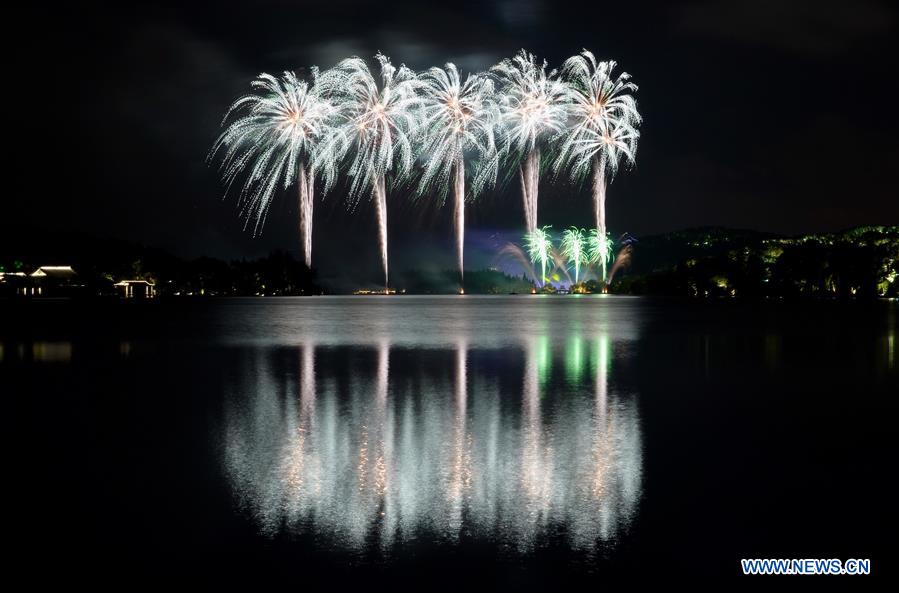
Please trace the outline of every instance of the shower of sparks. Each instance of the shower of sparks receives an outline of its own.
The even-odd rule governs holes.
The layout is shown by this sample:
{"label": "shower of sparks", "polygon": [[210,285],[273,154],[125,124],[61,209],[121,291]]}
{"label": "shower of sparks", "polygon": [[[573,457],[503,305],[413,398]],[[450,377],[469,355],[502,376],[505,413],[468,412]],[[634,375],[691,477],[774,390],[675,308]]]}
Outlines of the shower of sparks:
{"label": "shower of sparks", "polygon": [[612,255],[613,249],[613,243],[608,233],[599,233],[596,229],[592,229],[588,239],[588,261],[592,264],[597,264],[601,267],[602,278],[605,282],[607,276],[606,271]]}
{"label": "shower of sparks", "polygon": [[[569,88],[569,125],[564,134],[565,138],[552,166],[558,175],[567,170],[572,181],[579,182],[593,173],[592,187],[596,232],[603,238],[607,233],[605,207],[607,176],[614,176],[622,159],[631,166],[635,163],[637,144],[641,119],[633,93],[637,92],[637,86],[630,81],[630,74],[622,73],[616,77],[612,75],[617,63],[613,61],[598,62],[591,52],[584,50],[580,55],[569,58],[563,65],[562,74]],[[603,264],[603,280],[605,280],[605,264]]]}
{"label": "shower of sparks", "polygon": [[561,238],[561,251],[568,263],[574,267],[575,275],[574,284],[579,283],[579,273],[581,266],[588,263],[587,243],[587,239],[583,230],[576,227],[572,227],[563,232]]}
{"label": "shower of sparks", "polygon": [[324,89],[338,97],[346,115],[342,125],[336,127],[323,143],[325,149],[320,152],[316,163],[323,167],[332,167],[352,150],[353,154],[347,172],[350,179],[349,197],[353,207],[362,196],[371,196],[375,203],[379,233],[380,251],[386,288],[388,281],[387,231],[387,213],[386,206],[388,182],[395,185],[406,179],[411,173],[415,157],[414,140],[419,128],[420,91],[422,83],[413,71],[403,65],[398,68],[394,67],[386,56],[379,53],[375,56],[380,68],[380,85],[376,80],[365,61],[357,57],[345,59],[334,68],[322,74],[320,83]]}
{"label": "shower of sparks", "polygon": [[548,231],[552,226],[545,226],[527,234],[524,239],[527,251],[532,262],[536,263],[539,262],[541,267],[541,285],[545,284],[546,280],[546,267],[551,258],[553,248],[552,237]]}
{"label": "shower of sparks", "polygon": [[472,200],[488,185],[496,184],[499,154],[496,148],[494,133],[498,118],[493,82],[485,75],[469,75],[463,82],[455,65],[449,62],[445,68],[433,67],[421,76],[423,101],[421,112],[422,138],[419,151],[424,163],[418,190],[421,195],[434,190],[444,200],[451,185],[454,197],[454,219],[456,230],[457,254],[460,277],[464,285],[464,210],[466,195],[466,157],[472,161],[469,174],[473,174],[468,194]]}
{"label": "shower of sparks", "polygon": [[567,117],[568,86],[556,77],[556,70],[547,71],[546,61],[538,63],[534,55],[522,50],[512,58],[504,60],[492,68],[502,85],[500,104],[501,120],[507,136],[507,153],[519,162],[519,175],[521,183],[527,233],[533,233],[537,228],[538,193],[541,146],[564,130]]}
{"label": "shower of sparks", "polygon": [[[409,181],[414,168],[421,172],[416,193],[445,199],[452,194],[461,293],[464,289],[465,205],[497,182],[501,160],[508,161],[510,174],[516,167],[521,182],[526,228],[526,248],[533,263],[540,262],[542,285],[549,273],[559,280],[573,264],[576,284],[583,266],[600,263],[604,283],[613,253],[606,224],[605,202],[607,185],[622,164],[634,165],[641,121],[634,94],[637,90],[628,73],[614,74],[615,61],[599,61],[587,49],[565,61],[559,73],[524,49],[485,72],[462,76],[451,62],[418,74],[404,66],[394,67],[386,56],[377,53],[377,73],[362,59],[354,56],[323,72],[313,66],[306,81],[287,71],[280,78],[264,73],[252,82],[253,92],[233,102],[222,124],[228,124],[211,149],[209,158],[221,157],[221,174],[228,191],[238,184],[240,212],[258,235],[277,192],[298,184],[300,236],[305,264],[311,267],[314,190],[329,191],[342,171],[347,174],[349,207],[354,210],[361,199],[370,197],[374,201],[385,287],[388,294],[387,192]],[[553,250],[547,227],[537,228],[538,192],[541,165],[577,184],[592,177],[595,226],[590,235],[574,227],[564,232],[559,252]]]}
{"label": "shower of sparks", "polygon": [[[307,266],[311,266],[313,195],[313,180],[317,173],[314,162],[334,162],[334,155],[323,149],[321,140],[329,133],[339,114],[340,106],[320,92],[321,88],[317,83],[318,71],[314,66],[311,70],[311,84],[298,78],[293,72],[285,72],[280,79],[264,72],[251,83],[254,92],[238,99],[232,104],[223,121],[223,126],[233,114],[244,113],[226,127],[215,143],[209,155],[210,160],[218,154],[222,155],[221,174],[228,189],[246,173],[240,193],[241,214],[245,217],[247,225],[254,220],[254,235],[260,231],[276,192],[297,182],[299,194],[300,227],[304,258]],[[323,171],[326,189],[334,182],[330,171]]]}

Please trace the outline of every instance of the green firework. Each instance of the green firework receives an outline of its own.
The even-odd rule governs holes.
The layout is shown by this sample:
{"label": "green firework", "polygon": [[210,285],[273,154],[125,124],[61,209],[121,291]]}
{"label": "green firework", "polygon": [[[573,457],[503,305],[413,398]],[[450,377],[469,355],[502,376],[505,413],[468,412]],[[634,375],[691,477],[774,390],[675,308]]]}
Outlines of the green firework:
{"label": "green firework", "polygon": [[572,227],[562,232],[561,243],[561,250],[563,255],[569,264],[574,266],[575,276],[575,284],[579,283],[579,271],[581,266],[588,263],[587,242],[584,230],[576,227]]}
{"label": "green firework", "polygon": [[529,233],[524,237],[525,245],[531,261],[535,263],[539,262],[541,267],[541,284],[545,284],[546,278],[546,267],[551,258],[553,248],[552,237],[548,230],[552,226],[544,226]]}
{"label": "green firework", "polygon": [[601,266],[602,274],[602,280],[606,282],[607,274],[607,267],[611,260],[613,249],[613,243],[608,232],[604,233],[600,233],[596,229],[592,229],[590,233],[588,244],[588,259],[590,263],[597,263]]}

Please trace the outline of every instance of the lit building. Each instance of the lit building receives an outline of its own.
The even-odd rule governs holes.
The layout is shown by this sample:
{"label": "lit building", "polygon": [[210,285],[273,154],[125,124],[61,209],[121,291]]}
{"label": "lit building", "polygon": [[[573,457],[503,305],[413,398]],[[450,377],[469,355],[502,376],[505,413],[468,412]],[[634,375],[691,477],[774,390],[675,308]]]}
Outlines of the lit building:
{"label": "lit building", "polygon": [[23,296],[70,296],[75,289],[80,288],[78,281],[78,275],[71,266],[41,266],[28,276],[29,283],[21,287]]}
{"label": "lit building", "polygon": [[22,272],[0,272],[0,296],[14,296],[26,294],[25,289],[31,285],[26,274]]}
{"label": "lit building", "polygon": [[155,283],[144,280],[135,279],[131,280],[124,280],[117,283],[114,286],[121,291],[122,296],[126,298],[154,298],[156,295],[156,290]]}

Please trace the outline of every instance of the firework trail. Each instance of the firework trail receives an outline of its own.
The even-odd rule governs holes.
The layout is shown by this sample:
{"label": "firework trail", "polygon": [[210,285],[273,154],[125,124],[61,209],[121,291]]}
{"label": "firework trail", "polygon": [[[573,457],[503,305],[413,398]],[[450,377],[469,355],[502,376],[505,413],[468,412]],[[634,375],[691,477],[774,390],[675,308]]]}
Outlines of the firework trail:
{"label": "firework trail", "polygon": [[464,234],[465,222],[464,218],[465,182],[464,161],[460,158],[457,162],[454,174],[454,221],[456,233],[457,251],[457,256],[460,275],[460,287],[464,292]]}
{"label": "firework trail", "polygon": [[421,100],[417,93],[423,85],[413,71],[402,65],[396,69],[386,56],[379,53],[375,56],[380,68],[380,85],[375,79],[365,61],[357,57],[345,59],[334,68],[322,74],[319,83],[324,90],[339,98],[345,118],[322,143],[324,147],[315,165],[331,169],[352,150],[353,154],[348,170],[350,180],[349,197],[354,208],[362,196],[369,196],[374,200],[379,233],[379,244],[386,290],[388,283],[387,216],[387,198],[388,180],[395,185],[407,178],[411,172],[414,160],[413,140],[418,130]]}
{"label": "firework trail", "polygon": [[566,277],[569,286],[573,283],[568,268],[566,258],[559,250],[553,247],[550,253],[551,259],[554,265],[554,266],[550,274],[551,278],[557,269]]}
{"label": "firework trail", "polygon": [[588,256],[587,241],[583,230],[576,227],[572,227],[563,232],[561,239],[561,251],[568,263],[574,266],[575,274],[575,284],[579,283],[579,272],[581,266],[587,264],[589,260]]}
{"label": "firework trail", "polygon": [[609,275],[608,284],[611,284],[618,270],[629,266],[631,262],[631,258],[633,250],[632,246],[628,244],[624,248],[620,250],[610,270]]}
{"label": "firework trail", "polygon": [[423,103],[421,121],[422,135],[420,153],[425,160],[418,190],[421,195],[433,189],[445,200],[448,188],[452,186],[458,262],[460,277],[464,285],[464,222],[466,191],[466,157],[473,159],[473,176],[469,194],[473,200],[485,186],[496,183],[499,157],[494,136],[498,113],[494,99],[493,81],[483,75],[469,75],[463,82],[455,65],[449,62],[445,68],[432,68],[421,76]]}
{"label": "firework trail", "polygon": [[[580,55],[569,58],[563,65],[562,75],[568,84],[570,96],[569,125],[565,132],[565,139],[553,164],[556,174],[568,170],[573,181],[577,182],[592,174],[592,188],[596,229],[603,247],[611,247],[611,242],[603,243],[601,237],[606,236],[605,200],[608,177],[614,176],[622,158],[630,165],[634,164],[641,120],[633,94],[638,87],[629,81],[631,76],[624,72],[616,78],[612,73],[616,66],[614,61],[598,62],[590,51],[584,50]],[[606,280],[604,263],[602,280]]]}
{"label": "firework trail", "polygon": [[524,271],[533,281],[537,282],[537,275],[529,258],[519,246],[510,242],[501,248],[497,255],[497,260],[507,256],[513,259],[519,263]]}
{"label": "firework trail", "polygon": [[254,235],[260,231],[275,194],[281,188],[286,189],[296,182],[298,186],[300,231],[305,263],[311,268],[314,179],[317,174],[324,177],[326,191],[333,183],[333,169],[317,170],[313,163],[333,159],[333,155],[323,154],[321,141],[331,130],[340,113],[340,105],[321,92],[318,68],[312,67],[311,84],[286,71],[280,79],[263,72],[251,84],[254,92],[238,99],[232,104],[223,121],[223,126],[234,113],[245,113],[228,125],[216,141],[209,154],[210,161],[218,154],[222,154],[221,175],[228,189],[246,172],[240,195],[241,214],[246,218],[246,226],[254,219]]}
{"label": "firework trail", "polygon": [[552,256],[553,248],[552,237],[548,230],[552,226],[545,226],[525,235],[524,239],[526,248],[531,261],[535,263],[539,262],[541,267],[541,286],[546,284],[546,267]]}
{"label": "firework trail", "polygon": [[518,159],[527,234],[537,231],[537,212],[541,146],[564,129],[567,116],[568,86],[557,79],[555,70],[547,71],[547,62],[538,64],[533,54],[522,50],[512,58],[504,60],[492,68],[502,84],[500,104],[501,119],[507,135],[507,152]]}

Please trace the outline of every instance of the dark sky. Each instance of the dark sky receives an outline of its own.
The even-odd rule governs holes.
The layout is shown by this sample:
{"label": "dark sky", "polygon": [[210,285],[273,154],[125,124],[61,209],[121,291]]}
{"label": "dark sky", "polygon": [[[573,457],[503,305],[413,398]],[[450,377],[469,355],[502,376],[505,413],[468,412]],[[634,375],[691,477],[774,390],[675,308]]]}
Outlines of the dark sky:
{"label": "dark sky", "polygon": [[[703,225],[718,225],[788,233],[834,230],[863,223],[898,223],[897,23],[897,4],[872,0],[746,0],[683,3],[506,1],[498,2],[372,2],[323,0],[316,2],[181,2],[168,5],[135,1],[56,9],[41,5],[24,22],[8,22],[7,54],[15,58],[7,93],[7,146],[14,150],[6,174],[9,221],[48,232],[63,228],[136,240],[184,255],[254,256],[279,247],[299,254],[294,194],[279,199],[260,238],[243,231],[233,200],[223,201],[216,173],[203,162],[227,107],[256,74],[316,65],[327,67],[352,53],[367,57],[380,50],[416,69],[453,61],[466,70],[481,70],[524,47],[556,64],[585,47],[601,58],[615,58],[640,86],[638,98],[644,121],[636,168],[619,176],[609,188],[608,216],[613,233],[647,234]],[[368,259],[377,272],[373,209],[367,203],[349,215],[338,191],[317,204],[314,250],[319,265],[333,265],[349,255]],[[452,262],[450,212],[394,194],[390,207],[392,260],[410,251]],[[473,240],[499,228],[515,232],[523,221],[517,183],[471,207],[468,218]],[[540,224],[589,226],[591,219],[588,191],[541,184]]]}

